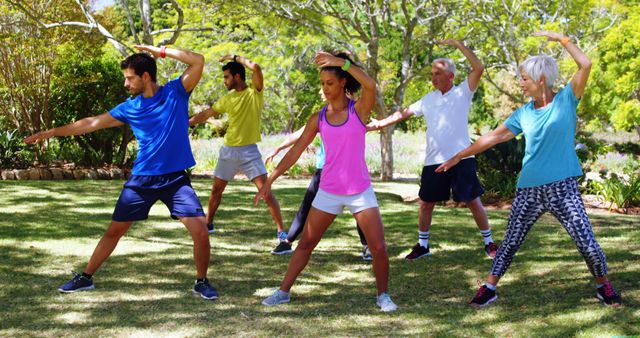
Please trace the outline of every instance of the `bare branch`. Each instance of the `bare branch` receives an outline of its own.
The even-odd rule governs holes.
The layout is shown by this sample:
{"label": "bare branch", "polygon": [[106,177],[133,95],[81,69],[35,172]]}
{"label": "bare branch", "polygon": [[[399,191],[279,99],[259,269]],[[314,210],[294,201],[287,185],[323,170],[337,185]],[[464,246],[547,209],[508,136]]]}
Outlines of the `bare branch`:
{"label": "bare branch", "polygon": [[136,44],[140,44],[139,38],[135,28],[135,24],[130,10],[126,2],[126,0],[120,0],[121,5],[125,12],[129,24],[130,30]]}
{"label": "bare branch", "polygon": [[[176,11],[178,15],[178,18],[176,24],[176,28],[173,33],[171,37],[160,41],[159,45],[174,44],[177,39],[181,31],[184,24],[184,13],[181,6],[174,0],[170,0],[171,3],[173,7]],[[154,34],[149,34],[152,35]]]}
{"label": "bare branch", "polygon": [[124,43],[117,39],[104,27],[98,23],[79,0],[75,1],[87,19],[88,23],[72,21],[58,21],[54,23],[47,23],[38,15],[34,9],[27,6],[21,1],[7,0],[10,4],[14,6],[42,27],[46,29],[54,28],[62,26],[73,26],[86,28],[91,30],[95,28],[103,36],[124,56],[128,56],[133,50]]}

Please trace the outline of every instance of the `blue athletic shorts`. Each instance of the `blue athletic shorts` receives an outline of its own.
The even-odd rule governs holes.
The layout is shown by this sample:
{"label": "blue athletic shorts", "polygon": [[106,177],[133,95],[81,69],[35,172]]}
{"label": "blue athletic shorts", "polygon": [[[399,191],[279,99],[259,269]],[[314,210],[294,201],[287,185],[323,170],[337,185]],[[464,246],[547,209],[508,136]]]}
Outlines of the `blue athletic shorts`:
{"label": "blue athletic shorts", "polygon": [[426,202],[436,202],[449,200],[451,193],[455,202],[469,202],[482,195],[484,190],[479,181],[476,172],[476,162],[475,158],[468,158],[462,160],[455,166],[446,172],[436,173],[435,170],[440,164],[425,166],[423,168],[421,178],[421,184],[419,192],[420,199]]}
{"label": "blue athletic shorts", "polygon": [[203,208],[190,183],[190,179],[185,171],[170,173],[170,174],[149,176],[137,175],[132,175],[125,184],[115,207],[112,217],[112,221],[134,221],[143,220],[148,218],[149,210],[156,201],[161,200],[168,208],[170,212],[170,216],[175,219],[182,217],[193,217],[204,216]]}

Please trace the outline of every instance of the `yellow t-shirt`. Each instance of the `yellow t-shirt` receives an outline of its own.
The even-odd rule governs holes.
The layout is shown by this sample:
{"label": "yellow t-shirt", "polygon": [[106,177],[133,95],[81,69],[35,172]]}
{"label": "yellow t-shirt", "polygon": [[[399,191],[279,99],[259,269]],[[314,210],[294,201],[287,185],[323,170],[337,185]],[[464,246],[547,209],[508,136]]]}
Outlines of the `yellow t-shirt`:
{"label": "yellow t-shirt", "polygon": [[261,140],[260,127],[261,114],[264,102],[263,91],[258,91],[251,87],[247,87],[244,91],[238,91],[232,90],[221,98],[213,105],[212,109],[221,114],[227,113],[228,117],[228,128],[224,137],[224,144],[228,146],[243,146],[257,143]]}

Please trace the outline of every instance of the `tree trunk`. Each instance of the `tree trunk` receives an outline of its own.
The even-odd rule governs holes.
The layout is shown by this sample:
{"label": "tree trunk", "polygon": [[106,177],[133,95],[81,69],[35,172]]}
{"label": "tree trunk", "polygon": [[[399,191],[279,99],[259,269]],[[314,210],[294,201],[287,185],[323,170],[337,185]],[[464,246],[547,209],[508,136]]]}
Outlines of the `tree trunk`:
{"label": "tree trunk", "polygon": [[128,144],[133,140],[133,134],[130,127],[127,125],[121,126],[122,133],[121,142],[119,146],[116,161],[117,166],[123,166],[125,162],[126,152]]}
{"label": "tree trunk", "polygon": [[393,179],[393,137],[392,139],[394,126],[389,126],[391,127],[384,128],[380,131],[381,153],[381,164],[380,177],[382,181],[389,181]]}

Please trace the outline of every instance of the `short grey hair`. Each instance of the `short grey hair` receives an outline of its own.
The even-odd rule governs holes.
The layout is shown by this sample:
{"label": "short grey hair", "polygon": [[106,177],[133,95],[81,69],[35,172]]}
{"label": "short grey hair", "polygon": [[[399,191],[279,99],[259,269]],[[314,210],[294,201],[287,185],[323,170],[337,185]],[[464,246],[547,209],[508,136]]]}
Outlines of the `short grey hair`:
{"label": "short grey hair", "polygon": [[452,59],[448,58],[438,58],[434,60],[433,59],[432,65],[436,65],[434,64],[439,63],[443,64],[446,71],[454,75],[455,78],[456,72],[456,68],[455,64]]}
{"label": "short grey hair", "polygon": [[539,81],[542,75],[544,76],[546,85],[550,88],[552,88],[558,76],[558,66],[556,61],[551,57],[544,54],[533,56],[531,56],[524,61],[519,67],[520,74],[524,71],[529,75],[532,80]]}

